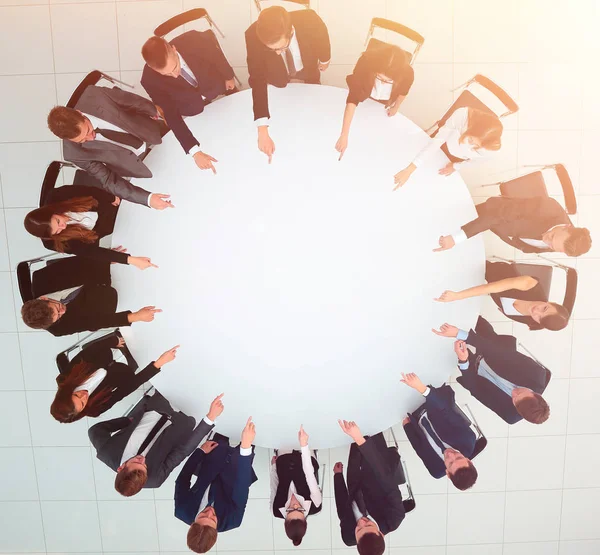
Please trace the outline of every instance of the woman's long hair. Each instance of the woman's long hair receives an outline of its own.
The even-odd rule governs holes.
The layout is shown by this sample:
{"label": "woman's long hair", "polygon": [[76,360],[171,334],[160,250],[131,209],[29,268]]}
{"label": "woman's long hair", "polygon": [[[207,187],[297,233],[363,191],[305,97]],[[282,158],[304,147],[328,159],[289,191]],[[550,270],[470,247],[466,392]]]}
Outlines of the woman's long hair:
{"label": "woman's long hair", "polygon": [[85,361],[81,361],[73,366],[67,375],[61,374],[56,378],[58,389],[51,406],[50,411],[53,417],[60,422],[65,423],[69,423],[74,422],[88,415],[93,416],[99,416],[103,411],[103,405],[110,399],[111,393],[111,388],[105,388],[94,391],[94,394],[89,396],[87,403],[81,412],[76,414],[72,396],[76,388],[84,383],[97,369],[91,364]]}
{"label": "woman's long hair", "polygon": [[468,135],[479,139],[481,143],[481,148],[492,151],[498,151],[501,147],[501,138],[503,130],[503,125],[498,117],[492,113],[473,108],[468,108],[468,115],[467,128],[460,137],[459,142],[462,143]]}
{"label": "woman's long hair", "polygon": [[97,200],[90,196],[86,197],[78,197],[67,200],[46,205],[32,211],[27,214],[24,221],[25,229],[33,236],[52,241],[54,250],[58,252],[65,252],[67,244],[70,240],[77,240],[86,243],[93,243],[97,241],[98,237],[97,233],[79,224],[68,225],[66,229],[57,234],[52,235],[50,231],[50,223],[53,215],[63,215],[69,212],[77,212],[75,213],[87,212],[98,206]]}
{"label": "woman's long hair", "polygon": [[373,82],[375,82],[378,73],[383,74],[393,80],[393,85],[391,94],[387,105],[391,105],[395,101],[398,96],[398,90],[402,84],[401,82],[407,66],[410,65],[410,55],[399,47],[391,44],[384,43],[370,48],[363,55],[372,75]]}

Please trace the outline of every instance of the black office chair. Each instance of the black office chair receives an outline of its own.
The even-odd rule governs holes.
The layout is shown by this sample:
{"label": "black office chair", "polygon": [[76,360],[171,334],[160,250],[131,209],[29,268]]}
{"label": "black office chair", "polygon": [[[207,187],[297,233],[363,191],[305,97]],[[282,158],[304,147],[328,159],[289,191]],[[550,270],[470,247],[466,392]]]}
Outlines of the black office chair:
{"label": "black office chair", "polygon": [[[459,108],[463,107],[474,108],[495,115],[500,119],[517,112],[519,108],[515,101],[502,88],[486,77],[478,73],[466,83],[452,90],[464,89],[458,97],[442,117],[429,128],[425,131],[434,137],[450,116]],[[472,92],[474,85],[479,85],[491,93],[501,102],[505,109],[505,111],[499,114],[489,107]],[[436,128],[432,134],[430,131]]]}
{"label": "black office chair", "polygon": [[[154,29],[154,35],[163,38],[168,34],[182,26],[193,21],[205,19],[210,28],[202,32],[207,34],[214,42],[216,47],[224,53],[217,37],[213,29],[215,29],[223,39],[225,36],[208,13],[206,9],[202,8],[196,8],[188,10],[169,19]],[[242,85],[241,82],[234,71],[234,77],[240,89]]]}
{"label": "black office chair", "polygon": [[[60,353],[56,357],[56,363],[60,373],[64,373],[68,372],[71,362],[75,356],[81,352],[110,337],[123,338],[118,328],[110,332],[100,332],[101,336],[96,332],[90,333],[84,338],[78,341]],[[138,370],[138,365],[126,344],[125,346],[119,350],[123,353],[129,367],[134,371]]]}
{"label": "black office chair", "polygon": [[118,84],[126,86],[132,89],[135,87],[98,70],[93,70],[83,79],[72,94],[66,105],[69,108],[74,108],[83,93],[87,87],[95,85],[103,79],[115,85]]}
{"label": "black office chair", "polygon": [[374,35],[377,29],[382,29],[396,33],[406,38],[415,43],[412,53],[405,50],[396,45],[401,50],[405,53],[411,66],[415,61],[417,56],[424,42],[424,37],[415,31],[399,23],[386,19],[377,17],[372,19],[365,43],[366,50],[376,49],[387,43],[374,37]]}
{"label": "black office chair", "polygon": [[31,270],[31,267],[38,262],[46,262],[46,268],[53,262],[58,260],[59,257],[63,257],[58,253],[51,253],[49,254],[18,263],[16,270],[18,286],[20,294],[23,303],[27,302],[36,298],[45,293],[40,293],[39,279],[35,279],[36,272]]}
{"label": "black office chair", "polygon": [[[61,161],[52,161],[49,165],[44,176],[40,193],[39,205],[40,207],[46,204],[49,193],[56,188],[56,183],[61,170],[64,167],[76,168],[77,167],[69,162]],[[72,184],[75,185],[92,186],[101,187],[101,183],[86,172],[80,169],[76,169]]]}
{"label": "black office chair", "polygon": [[[287,3],[303,6],[306,9],[310,9],[310,0],[285,0],[284,4]],[[259,13],[261,12],[263,8],[262,8],[261,4],[268,0],[254,0],[254,3]]]}
{"label": "black office chair", "polygon": [[416,506],[416,504],[406,464],[399,451],[399,445],[392,426],[389,430],[390,431],[394,442],[395,448],[398,453],[400,460],[395,472],[394,478],[396,483],[398,485],[401,492],[405,513],[412,511]]}

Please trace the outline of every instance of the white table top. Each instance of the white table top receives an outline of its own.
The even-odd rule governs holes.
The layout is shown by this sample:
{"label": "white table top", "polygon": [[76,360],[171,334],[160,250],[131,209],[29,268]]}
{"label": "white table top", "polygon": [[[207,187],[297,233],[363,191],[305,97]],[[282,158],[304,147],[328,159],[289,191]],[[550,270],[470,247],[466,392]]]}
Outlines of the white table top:
{"label": "white table top", "polygon": [[445,178],[436,173],[447,162],[441,151],[398,192],[393,192],[393,175],[407,164],[428,140],[424,132],[401,114],[389,119],[382,105],[369,100],[358,107],[352,127],[349,147],[341,163],[334,148],[339,135],[347,91],[333,87],[295,84],[283,89],[270,88],[271,135],[277,145],[271,166],[257,147],[257,133],[253,121],[250,89],[211,103],[203,114],[186,120],[206,152],[218,159],[217,175],[198,169],[170,132],[146,160],[154,178],[134,181],[149,191],[170,193],[176,208],[160,212],[122,202],[112,243],[125,245],[132,254],[150,257],[161,269],[141,272],[128,266],[113,265],[113,281],[119,293],[119,308],[135,310],[149,304],[165,310],[151,323],[139,323],[122,331],[140,366],[156,358],[168,348],[181,343],[178,356],[152,382],[179,409],[199,419],[217,394],[224,392],[225,411],[216,424],[218,431],[237,441],[248,416],[255,418],[257,446],[295,447],[300,423],[310,435],[310,447],[328,448],[350,442],[337,425],[337,418],[356,420],[364,434],[379,432],[396,423],[422,402],[422,397],[399,382],[401,371],[416,371],[426,383],[441,385],[456,367],[451,340],[435,336],[430,329],[446,322],[470,329],[481,310],[478,298],[445,305],[432,301],[445,289],[462,289],[484,281],[484,244],[479,236],[447,252],[433,253],[440,235],[452,232],[477,215],[468,191],[458,174]]}

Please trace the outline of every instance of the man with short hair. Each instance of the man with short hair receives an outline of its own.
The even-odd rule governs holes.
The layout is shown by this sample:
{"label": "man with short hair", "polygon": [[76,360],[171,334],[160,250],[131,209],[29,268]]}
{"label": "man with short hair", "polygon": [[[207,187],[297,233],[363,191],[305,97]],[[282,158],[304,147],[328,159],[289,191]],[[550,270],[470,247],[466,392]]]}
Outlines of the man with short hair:
{"label": "man with short hair", "polygon": [[[175,516],[190,526],[187,536],[187,546],[196,553],[205,553],[211,549],[217,540],[218,532],[225,532],[241,526],[245,511],[250,487],[257,479],[252,467],[254,456],[253,443],[255,436],[255,426],[250,416],[242,432],[240,444],[234,448],[229,446],[229,439],[215,434],[216,441],[207,441],[191,455],[178,476],[175,486]],[[193,486],[191,482],[193,474],[197,477]]]}
{"label": "man with short hair", "polygon": [[115,480],[115,489],[122,495],[128,497],[135,495],[143,488],[157,488],[161,486],[175,467],[179,465],[198,445],[201,441],[213,428],[215,419],[223,412],[222,394],[214,399],[206,416],[196,426],[193,418],[173,409],[167,400],[156,390],[154,395],[144,397],[136,406],[130,415],[102,422],[91,427],[88,432],[89,439],[97,452],[97,458],[117,473]]}
{"label": "man with short hair", "polygon": [[[541,424],[549,418],[550,408],[542,396],[550,380],[550,372],[538,362],[517,350],[517,339],[512,336],[496,334],[491,324],[480,316],[475,329],[467,332],[445,323],[440,331],[432,330],[438,335],[457,338],[454,347],[461,373],[457,380],[465,388],[478,400],[510,425],[523,419],[536,424]],[[467,345],[473,346],[476,354],[467,349]]]}
{"label": "man with short hair", "polygon": [[476,437],[469,425],[456,410],[454,390],[447,385],[437,388],[430,386],[425,386],[415,373],[403,374],[401,381],[425,397],[425,405],[404,419],[402,423],[408,439],[429,472],[435,478],[448,477],[456,488],[462,491],[467,490],[475,484],[477,477],[477,472],[470,459],[474,452]]}
{"label": "man with short hair", "polygon": [[312,9],[289,12],[279,6],[272,6],[261,11],[256,22],[245,31],[249,77],[249,84],[252,89],[254,117],[258,132],[258,148],[269,157],[269,164],[276,147],[268,132],[270,114],[268,104],[268,84],[281,88],[285,87],[291,82],[320,83],[320,73],[328,68],[331,56],[331,48],[327,27],[321,18]]}
{"label": "man with short hair", "polygon": [[146,63],[142,72],[141,84],[156,105],[160,106],[164,113],[166,121],[186,153],[192,156],[199,169],[210,169],[216,173],[213,163],[217,160],[200,149],[200,144],[184,121],[184,117],[203,113],[204,107],[220,95],[236,92],[233,70],[226,59],[212,31],[199,32],[192,29],[168,42],[163,38],[155,36],[148,39],[142,48],[142,55]]}
{"label": "man with short hair", "polygon": [[405,510],[400,491],[395,479],[396,470],[400,462],[400,457],[396,449],[387,445],[382,433],[369,437],[364,437],[355,422],[339,420],[339,424],[343,431],[355,441],[350,448],[347,473],[348,488],[343,475],[343,463],[337,462],[334,467],[334,492],[342,539],[346,546],[356,545],[360,555],[382,555],[385,551],[385,535],[397,529],[405,517]]}
{"label": "man with short hair", "polygon": [[439,237],[439,247],[435,251],[447,250],[471,237],[489,229],[507,243],[526,253],[561,252],[573,257],[577,257],[589,251],[591,247],[591,237],[588,228],[575,228],[566,212],[555,199],[545,196],[523,198],[499,196],[490,198],[476,206],[478,217],[465,225],[458,231],[450,235]]}
{"label": "man with short hair", "polygon": [[147,178],[153,175],[142,160],[147,146],[161,144],[161,126],[159,121],[163,116],[154,104],[141,96],[124,91],[116,87],[111,89],[99,86],[87,86],[74,108],[58,106],[51,110],[47,119],[49,130],[62,140],[64,159],[76,165],[94,178],[93,183],[120,198],[159,210],[173,206],[165,193],[151,193],[130,183],[125,177]]}

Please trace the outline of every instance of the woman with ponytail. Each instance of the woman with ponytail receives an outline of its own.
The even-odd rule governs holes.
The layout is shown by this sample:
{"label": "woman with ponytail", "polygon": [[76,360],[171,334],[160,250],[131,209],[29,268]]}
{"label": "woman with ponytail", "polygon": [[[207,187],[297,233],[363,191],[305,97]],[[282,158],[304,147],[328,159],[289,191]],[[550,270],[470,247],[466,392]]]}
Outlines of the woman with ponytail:
{"label": "woman with ponytail", "polygon": [[99,239],[112,233],[119,205],[121,200],[100,188],[70,185],[51,190],[42,206],[28,213],[24,222],[25,229],[32,235],[40,238],[46,248],[60,252],[116,263],[133,265],[142,270],[155,265],[146,257],[129,256],[121,246],[111,250],[99,246]]}

